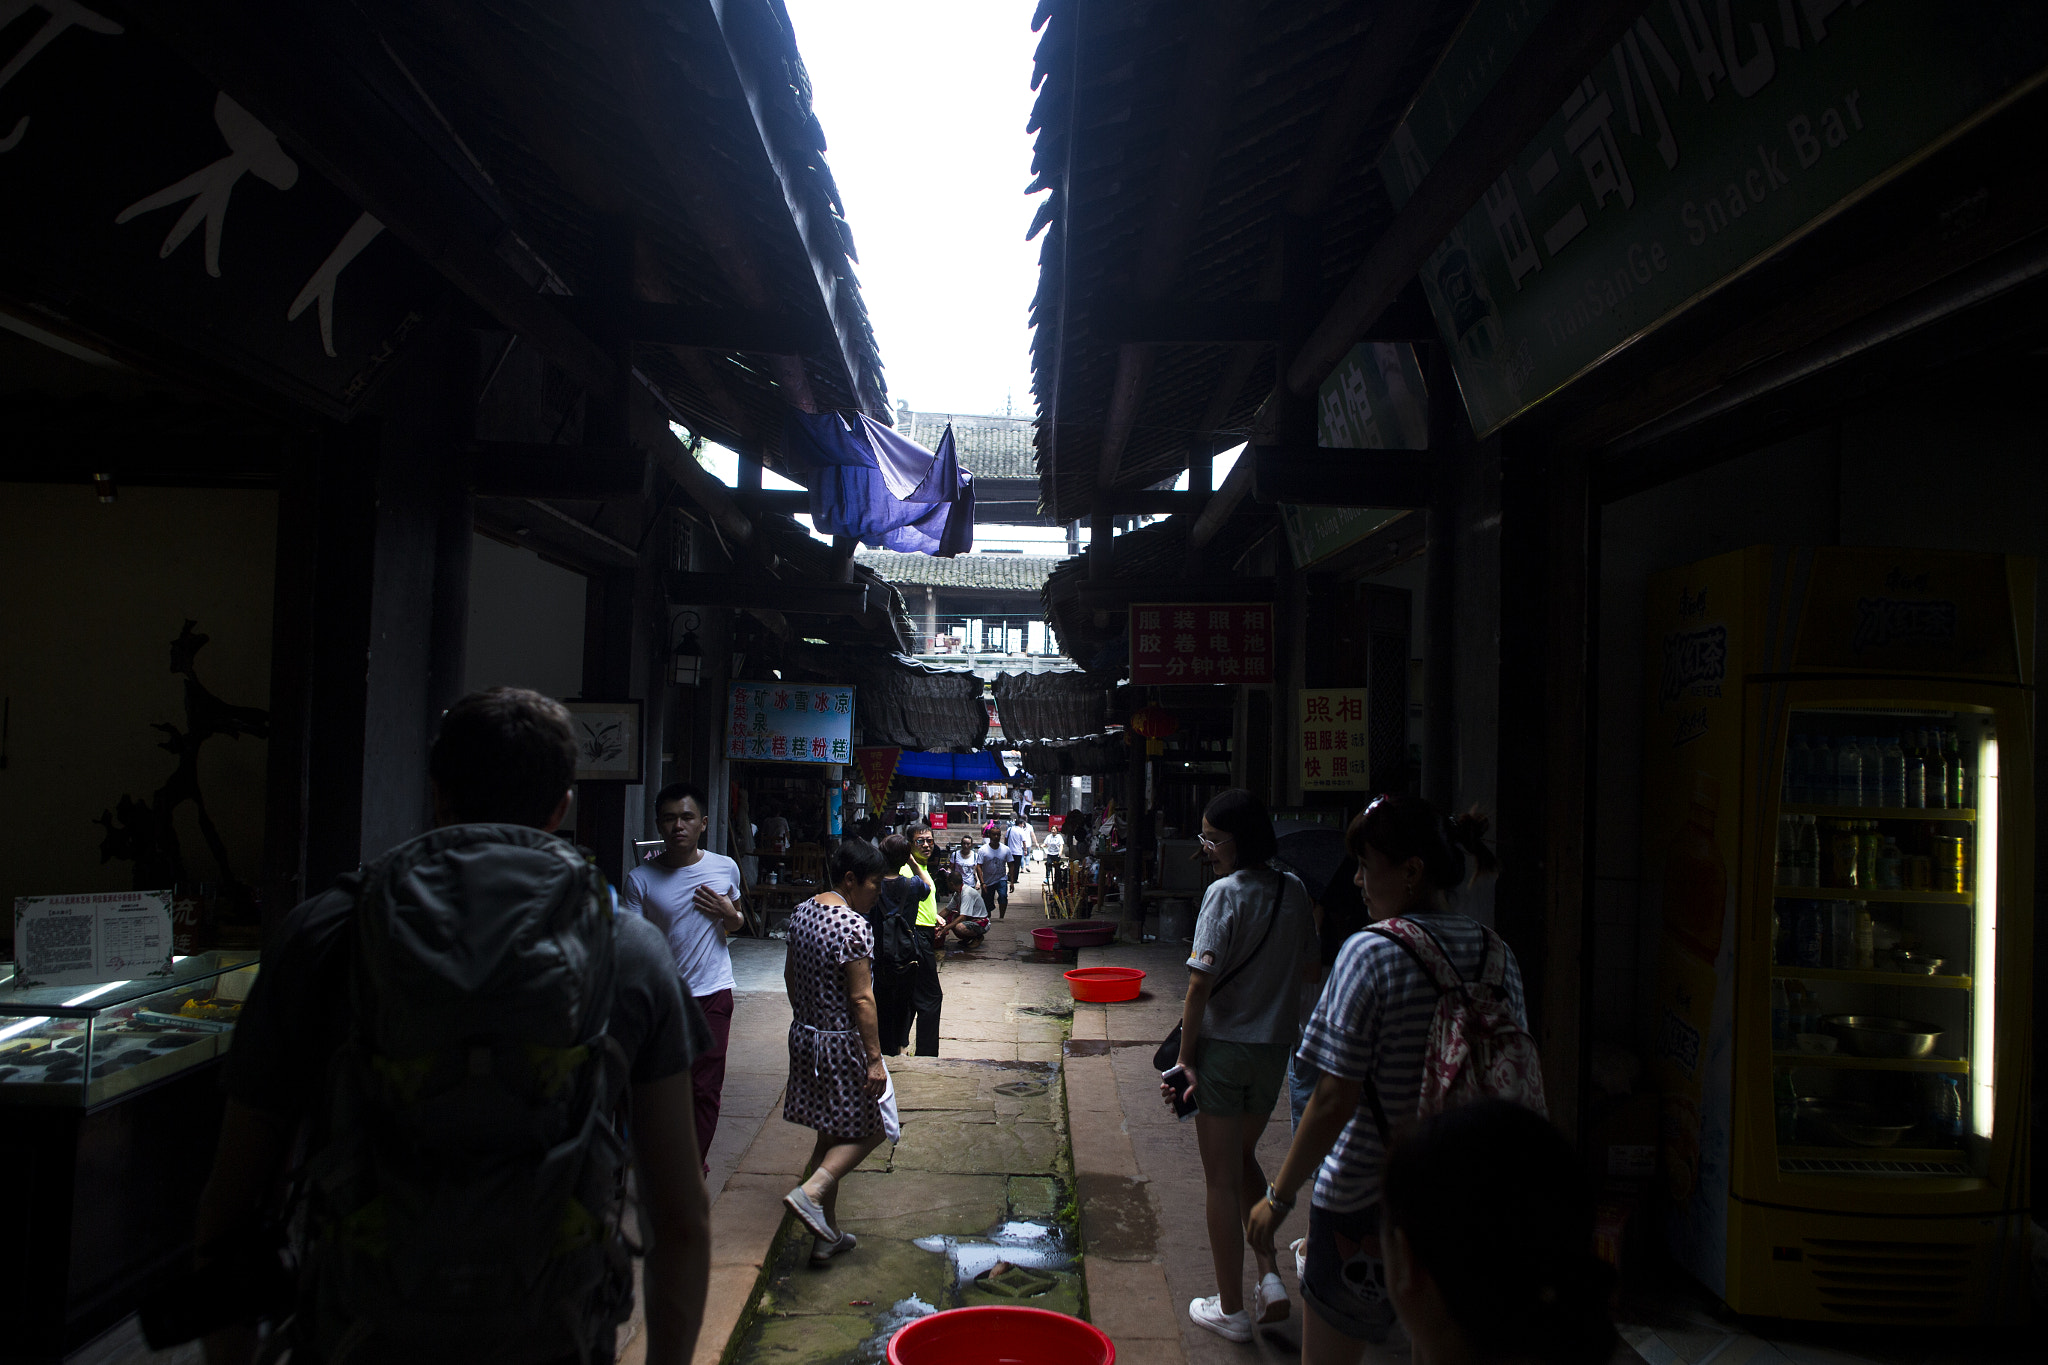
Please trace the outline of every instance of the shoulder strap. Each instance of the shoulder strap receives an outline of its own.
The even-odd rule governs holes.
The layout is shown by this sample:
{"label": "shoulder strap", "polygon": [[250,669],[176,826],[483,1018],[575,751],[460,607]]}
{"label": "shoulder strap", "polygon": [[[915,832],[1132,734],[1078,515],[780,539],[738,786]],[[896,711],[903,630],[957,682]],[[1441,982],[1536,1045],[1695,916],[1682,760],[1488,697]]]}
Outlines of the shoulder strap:
{"label": "shoulder strap", "polygon": [[1286,881],[1286,873],[1277,873],[1278,881],[1272,910],[1265,929],[1260,938],[1249,953],[1220,978],[1212,989],[1212,995],[1220,990],[1248,966],[1258,955],[1270,937],[1281,909]]}
{"label": "shoulder strap", "polygon": [[1412,958],[1428,977],[1439,994],[1447,994],[1464,986],[1464,978],[1439,941],[1422,925],[1412,920],[1394,917],[1367,926],[1365,930],[1396,943]]}

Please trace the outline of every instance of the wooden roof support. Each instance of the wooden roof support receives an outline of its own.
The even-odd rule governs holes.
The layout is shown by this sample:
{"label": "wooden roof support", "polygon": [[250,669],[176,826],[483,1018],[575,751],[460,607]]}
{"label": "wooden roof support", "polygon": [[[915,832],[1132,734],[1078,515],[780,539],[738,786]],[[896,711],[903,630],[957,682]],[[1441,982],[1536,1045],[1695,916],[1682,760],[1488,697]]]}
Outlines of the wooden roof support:
{"label": "wooden roof support", "polygon": [[1399,294],[1487,188],[1511,168],[1517,155],[1538,135],[1550,117],[1641,11],[1640,0],[1582,0],[1553,7],[1426,175],[1411,198],[1375,242],[1337,300],[1287,366],[1284,383],[1295,395],[1310,395]]}
{"label": "wooden roof support", "polygon": [[[794,162],[776,127],[780,101],[786,104],[790,97],[788,89],[774,89],[745,54],[764,26],[779,30],[780,22],[762,0],[710,0],[733,68],[815,276],[819,298],[831,322],[850,391],[867,415],[885,425],[893,425],[894,415],[882,397],[879,376],[869,373],[861,339],[861,316],[856,292],[840,287],[849,254],[835,222],[821,220],[811,199],[808,167]],[[658,141],[657,129],[673,140],[674,123],[649,127],[650,141]]]}
{"label": "wooden roof support", "polygon": [[[1200,212],[1236,90],[1238,67],[1249,44],[1252,22],[1259,8],[1254,0],[1207,0],[1201,5],[1176,94],[1170,125],[1174,130],[1133,271],[1133,297],[1140,304],[1161,300],[1177,271]],[[1122,454],[1142,402],[1152,366],[1152,348],[1137,342],[1119,346],[1117,367],[1099,455],[1097,482],[1098,495],[1114,487]]]}

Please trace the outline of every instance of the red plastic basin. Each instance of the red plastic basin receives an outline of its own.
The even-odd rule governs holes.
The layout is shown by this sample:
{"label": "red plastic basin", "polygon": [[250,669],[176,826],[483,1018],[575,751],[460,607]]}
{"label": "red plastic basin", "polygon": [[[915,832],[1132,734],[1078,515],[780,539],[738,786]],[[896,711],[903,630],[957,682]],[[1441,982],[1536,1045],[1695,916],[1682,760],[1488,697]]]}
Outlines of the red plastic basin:
{"label": "red plastic basin", "polygon": [[1112,1340],[1084,1321],[1046,1310],[1021,1306],[989,1305],[948,1310],[914,1320],[896,1333],[887,1347],[887,1365],[1114,1365],[1116,1353]]}
{"label": "red plastic basin", "polygon": [[1121,967],[1093,967],[1070,970],[1064,973],[1074,1000],[1086,1002],[1115,1002],[1133,1000],[1138,996],[1145,974],[1143,970]]}
{"label": "red plastic basin", "polygon": [[1056,951],[1061,947],[1060,938],[1060,929],[1056,927],[1042,927],[1031,930],[1031,935],[1035,948],[1046,951]]}

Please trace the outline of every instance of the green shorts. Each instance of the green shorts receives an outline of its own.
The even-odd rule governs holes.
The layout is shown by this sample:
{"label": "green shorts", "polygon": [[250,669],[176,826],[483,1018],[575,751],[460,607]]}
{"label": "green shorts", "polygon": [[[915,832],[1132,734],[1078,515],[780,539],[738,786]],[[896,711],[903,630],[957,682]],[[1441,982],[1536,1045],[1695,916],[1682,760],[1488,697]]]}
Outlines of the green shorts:
{"label": "green shorts", "polygon": [[1246,1043],[1215,1039],[1200,1039],[1195,1064],[1198,1082],[1195,1099],[1199,1113],[1220,1117],[1251,1116],[1266,1118],[1273,1112],[1282,1086],[1291,1050],[1286,1045]]}

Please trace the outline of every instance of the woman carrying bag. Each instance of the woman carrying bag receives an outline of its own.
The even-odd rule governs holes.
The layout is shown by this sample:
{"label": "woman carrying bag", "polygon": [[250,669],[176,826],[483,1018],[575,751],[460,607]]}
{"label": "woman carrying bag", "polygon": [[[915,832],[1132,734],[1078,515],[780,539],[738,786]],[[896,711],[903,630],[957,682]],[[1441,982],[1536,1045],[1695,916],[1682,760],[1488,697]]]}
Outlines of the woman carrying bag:
{"label": "woman carrying bag", "polygon": [[1267,1187],[1254,1150],[1273,1113],[1298,1036],[1298,986],[1315,961],[1317,936],[1309,895],[1296,877],[1266,866],[1278,845],[1264,802],[1246,789],[1230,789],[1211,800],[1202,817],[1201,852],[1217,876],[1204,895],[1189,959],[1190,981],[1180,1026],[1154,1059],[1163,1063],[1162,1095],[1170,1107],[1192,1101],[1205,1180],[1207,1223],[1218,1293],[1190,1301],[1191,1320],[1231,1341],[1250,1341],[1255,1324],[1283,1320],[1291,1309],[1270,1249],[1255,1254],[1258,1279],[1253,1312],[1246,1311],[1242,1280],[1245,1218]]}
{"label": "woman carrying bag", "polygon": [[918,928],[914,920],[928,888],[921,879],[903,872],[911,857],[911,842],[899,833],[890,833],[878,844],[885,872],[872,919],[874,932],[873,983],[878,1006],[880,1039],[885,1057],[899,1055],[909,1037],[920,961],[919,940],[929,938],[929,931]]}

